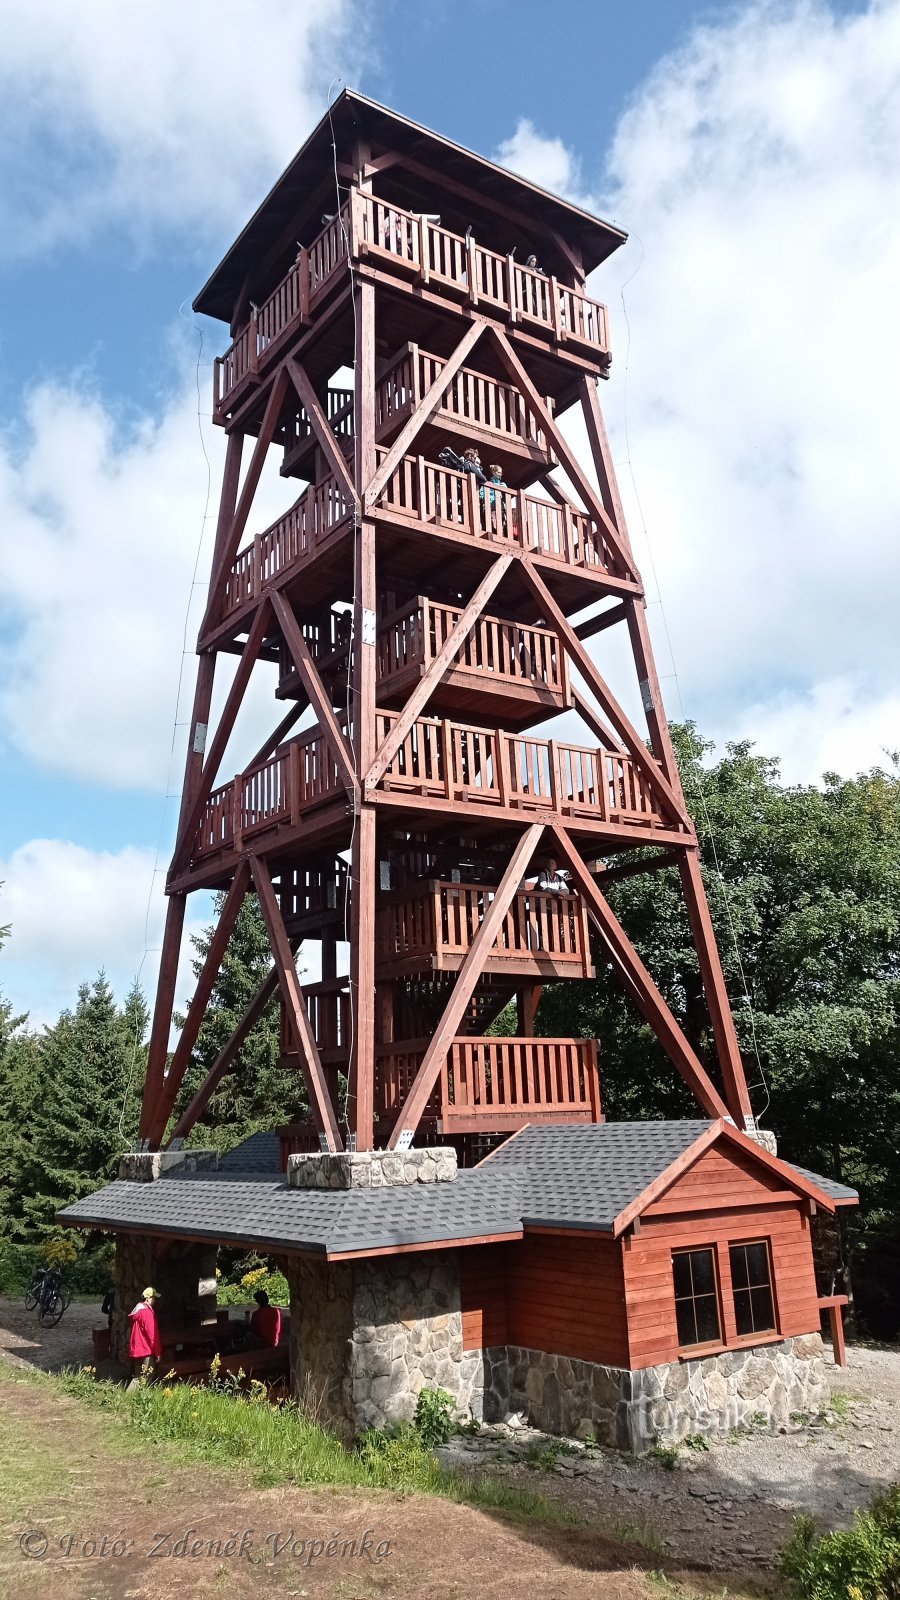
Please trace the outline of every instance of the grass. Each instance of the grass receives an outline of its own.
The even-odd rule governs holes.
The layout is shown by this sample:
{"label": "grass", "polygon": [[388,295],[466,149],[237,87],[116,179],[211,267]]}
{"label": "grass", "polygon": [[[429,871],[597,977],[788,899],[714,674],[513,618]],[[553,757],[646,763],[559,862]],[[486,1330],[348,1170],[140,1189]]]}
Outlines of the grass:
{"label": "grass", "polygon": [[[588,1519],[523,1485],[487,1473],[473,1474],[443,1469],[411,1425],[392,1432],[364,1434],[354,1448],[346,1448],[337,1437],[307,1418],[295,1403],[270,1404],[262,1388],[246,1396],[228,1389],[181,1385],[143,1385],[130,1392],[118,1384],[95,1379],[90,1369],[43,1379],[85,1404],[118,1419],[131,1433],[172,1447],[181,1460],[247,1468],[258,1487],[289,1485],[366,1488],[436,1495],[522,1520],[538,1520],[549,1525],[588,1526]],[[590,1522],[616,1538],[654,1549],[651,1533],[635,1524]]]}

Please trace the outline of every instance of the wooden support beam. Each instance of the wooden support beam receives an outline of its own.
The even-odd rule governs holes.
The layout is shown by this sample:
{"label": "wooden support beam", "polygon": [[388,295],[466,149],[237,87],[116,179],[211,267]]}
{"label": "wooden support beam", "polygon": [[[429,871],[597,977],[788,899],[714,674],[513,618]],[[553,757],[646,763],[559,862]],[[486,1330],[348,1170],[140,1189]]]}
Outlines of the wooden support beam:
{"label": "wooden support beam", "polygon": [[156,1106],[161,1094],[168,1051],[168,1044],[186,904],[186,893],[170,895],[168,901],[153,1020],[150,1039],[138,1136],[143,1140],[150,1138],[150,1128],[154,1125]]}
{"label": "wooden support beam", "polygon": [[619,601],[611,607],[594,617],[575,625],[574,631],[580,639],[584,640],[597,634],[626,619],[628,614],[625,602]]}
{"label": "wooden support beam", "polygon": [[352,796],[357,791],[357,782],[352,753],[344,733],[336,719],[330,698],[327,694],[316,666],[291,607],[281,594],[276,592],[272,596],[272,606],[295,665],[346,788]]}
{"label": "wooden support beam", "polygon": [[623,545],[632,561],[632,549],[605,426],[600,406],[596,378],[585,374],[579,384],[582,409],[595,468],[604,504],[616,528]]}
{"label": "wooden support beam", "polygon": [[[223,1047],[203,1082],[175,1126],[170,1141],[187,1135],[202,1115],[223,1078],[236,1066],[238,1054],[247,1038],[277,993],[279,986],[278,968],[274,967],[259,988],[247,1007],[236,1027]],[[300,940],[291,940],[292,960]]]}
{"label": "wooden support beam", "polygon": [[359,501],[355,485],[343,454],[303,366],[290,355],[286,361],[287,371],[308,416],[314,432],[334,474],[348,501],[359,511]]}
{"label": "wooden support beam", "polygon": [[181,825],[170,869],[170,876],[174,875],[189,861],[196,831],[216,777],[254,666],[270,623],[270,605],[268,599],[263,599],[257,609],[244,652],[240,660],[230,689],[191,804]]}
{"label": "wooden support beam", "polygon": [[595,874],[602,886],[627,878],[678,864],[679,852],[673,849],[668,849],[654,856],[607,867],[597,872],[595,863]]}
{"label": "wooden support beam", "polygon": [[374,508],[387,483],[423,426],[427,423],[439,405],[445,393],[487,326],[483,319],[475,318],[435,380],[420,400],[366,489],[364,503],[367,510]]}
{"label": "wooden support beam", "polygon": [[630,552],[606,509],[598,492],[590,482],[575,454],[569,445],[504,332],[499,328],[491,327],[491,333],[498,347],[501,359],[514,383],[528,403],[548,438],[553,444],[559,460],[584,502],[588,510],[602,525],[606,539],[620,562],[623,575],[639,581]]}
{"label": "wooden support beam", "polygon": [[443,1065],[451,1041],[457,1032],[493,944],[528,867],[543,831],[543,823],[529,825],[518,841],[499,885],[459,969],[456,983],[414,1079],[389,1140],[389,1148],[408,1147]]}
{"label": "wooden support beam", "polygon": [[747,1082],[702,878],[698,849],[679,851],[679,868],[690,924],[697,949],[705,997],[709,1011],[729,1109],[737,1124],[751,1130],[755,1127]]}
{"label": "wooden support beam", "polygon": [[308,696],[304,693],[264,742],[248,764],[248,771],[261,764],[271,756],[306,710],[310,702]]}
{"label": "wooden support beam", "polygon": [[[347,1107],[348,1137],[358,1150],[370,1150],[374,1144],[375,1019],[375,937],[377,849],[376,844],[377,821],[375,809],[362,794],[357,804],[351,839],[350,928],[350,996],[352,1044],[348,1074]],[[377,625],[376,525],[365,515],[354,530],[353,563],[354,612],[353,617],[352,737],[355,765],[360,784],[374,757],[376,736]],[[375,474],[374,400],[376,375],[375,320],[375,290],[371,283],[358,281],[354,373],[355,443],[355,475],[361,497]]]}
{"label": "wooden support beam", "polygon": [[603,747],[614,751],[620,748],[616,735],[607,728],[594,709],[579,691],[573,688],[570,692],[573,706]]}
{"label": "wooden support beam", "polygon": [[637,952],[587,868],[565,829],[552,823],[552,831],[561,856],[568,866],[585,901],[588,912],[605,946],[614,956],[616,965],[627,972],[631,981],[630,991],[645,1019],[707,1114],[713,1117],[727,1117],[729,1111]]}
{"label": "wooden support beam", "polygon": [[693,833],[693,829],[679,788],[675,789],[652,756],[606,684],[589,653],[526,554],[521,557],[522,576],[540,603],[546,619],[554,625],[571,658],[588,683],[625,747],[638,764],[666,810]]}
{"label": "wooden support beam", "polygon": [[336,1151],[342,1149],[342,1141],[314,1036],[310,1024],[291,948],[267,864],[256,855],[251,855],[250,861],[254,884],[267,929],[287,1013],[295,1039],[310,1098],[310,1107],[320,1133],[320,1139],[327,1150]]}
{"label": "wooden support beam", "polygon": [[274,376],[259,432],[234,515],[213,569],[206,612],[200,630],[200,639],[204,638],[217,621],[228,575],[238,552],[269,447],[274,436],[289,382],[287,371],[282,364]]}
{"label": "wooden support beam", "polygon": [[510,554],[504,554],[493,563],[447,637],[443,645],[413,689],[402,712],[379,748],[365,777],[365,788],[368,792],[375,788],[424,707],[437,687],[490,598],[516,558]]}
{"label": "wooden support beam", "polygon": [[249,865],[244,859],[239,865],[225,899],[215,931],[197,981],[197,985],[169,1066],[162,1083],[149,1136],[154,1143],[163,1138],[168,1120],[185,1076],[211,994],[220,970],[230,938],[250,883]]}

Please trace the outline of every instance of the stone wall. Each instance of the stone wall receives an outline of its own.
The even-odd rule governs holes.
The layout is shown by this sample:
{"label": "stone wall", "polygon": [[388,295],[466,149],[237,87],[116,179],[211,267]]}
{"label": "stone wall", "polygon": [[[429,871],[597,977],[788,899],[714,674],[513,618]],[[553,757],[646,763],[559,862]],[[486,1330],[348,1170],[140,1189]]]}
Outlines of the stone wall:
{"label": "stone wall", "polygon": [[484,1351],[484,1385],[481,1415],[485,1421],[497,1421],[510,1412],[524,1413],[532,1425],[550,1433],[589,1438],[614,1447],[643,1451],[656,1442],[674,1444],[693,1434],[723,1434],[760,1416],[772,1427],[785,1423],[792,1412],[818,1413],[827,1405],[829,1394],[821,1336],[816,1333],[753,1349],[724,1351],[713,1356],[630,1371],[509,1346]]}
{"label": "stone wall", "polygon": [[187,1315],[214,1316],[216,1305],[216,1246],[155,1238],[129,1233],[119,1233],[116,1238],[114,1275],[115,1305],[112,1323],[111,1353],[114,1359],[127,1364],[131,1328],[129,1314],[140,1299],[145,1287],[152,1285],[161,1296],[158,1310],[161,1327],[183,1321]]}
{"label": "stone wall", "polygon": [[291,1373],[293,1393],[316,1415],[349,1437],[368,1427],[380,1428],[412,1419],[421,1389],[438,1386],[450,1393],[461,1416],[481,1408],[482,1352],[463,1352],[457,1253],[452,1251],[341,1263],[297,1260],[288,1271],[291,1294]]}
{"label": "stone wall", "polygon": [[340,1190],[433,1184],[454,1181],[457,1175],[457,1154],[453,1147],[429,1147],[404,1151],[383,1150],[362,1152],[302,1152],[288,1156],[287,1177],[289,1187]]}

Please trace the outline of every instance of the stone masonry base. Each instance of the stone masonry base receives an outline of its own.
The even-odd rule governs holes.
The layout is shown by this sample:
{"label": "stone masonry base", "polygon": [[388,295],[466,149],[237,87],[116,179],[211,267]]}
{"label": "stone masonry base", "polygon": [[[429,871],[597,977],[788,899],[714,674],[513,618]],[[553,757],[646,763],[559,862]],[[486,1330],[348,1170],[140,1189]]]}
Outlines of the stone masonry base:
{"label": "stone masonry base", "polygon": [[588,1438],[622,1449],[645,1451],[655,1443],[674,1445],[694,1434],[726,1434],[733,1428],[761,1418],[772,1427],[785,1423],[792,1412],[818,1413],[830,1398],[819,1332],[777,1343],[631,1371],[510,1346],[484,1350],[484,1385],[480,1416],[487,1422],[498,1421],[511,1412],[525,1413],[531,1425],[549,1433]]}

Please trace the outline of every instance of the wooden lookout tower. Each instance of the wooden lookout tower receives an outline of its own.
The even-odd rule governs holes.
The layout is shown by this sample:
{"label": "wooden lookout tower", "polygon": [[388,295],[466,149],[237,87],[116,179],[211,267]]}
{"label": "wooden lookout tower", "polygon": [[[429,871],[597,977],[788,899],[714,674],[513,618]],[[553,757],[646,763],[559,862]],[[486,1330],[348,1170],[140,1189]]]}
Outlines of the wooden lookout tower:
{"label": "wooden lookout tower", "polygon": [[[453,1141],[463,1159],[524,1124],[601,1121],[596,1040],[539,1037],[534,1017],[543,984],[593,976],[589,933],[709,1117],[755,1126],[649,640],[643,594],[622,511],[598,396],[611,364],[607,309],[585,291],[586,279],[625,239],[620,231],[352,92],[343,92],[199,293],[194,308],[230,324],[231,344],[215,364],[214,419],[227,435],[227,453],[199,663],[140,1133],[149,1150],[188,1133],[226,1073],[240,1070],[241,1043],[276,993],[282,1002],[284,1066],[305,1079],[310,1121],[284,1133],[285,1150],[396,1148]],[[620,876],[677,864],[704,983],[719,1069],[711,1074],[693,1050],[611,908],[604,889]],[[247,892],[256,891],[271,943],[273,969],[203,1085],[173,1128],[172,1115],[234,922]],[[172,1059],[168,1045],[187,896],[199,889],[226,891],[217,928]],[[223,758],[252,674],[268,670],[276,684],[271,733],[241,773],[222,771]],[[647,727],[639,732],[611,691],[588,644],[616,628],[627,638]],[[288,508],[266,529],[254,518],[254,498],[268,454],[277,451]],[[209,723],[216,667],[223,652],[239,659],[218,723]],[[559,419],[579,407],[590,443],[591,471],[568,444]],[[301,985],[294,955],[317,940],[321,976]],[[488,1024],[514,999],[519,1023],[515,1037],[491,1037]],[[567,876],[564,894],[546,875],[551,857]]]}

